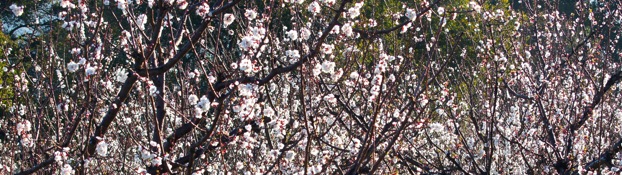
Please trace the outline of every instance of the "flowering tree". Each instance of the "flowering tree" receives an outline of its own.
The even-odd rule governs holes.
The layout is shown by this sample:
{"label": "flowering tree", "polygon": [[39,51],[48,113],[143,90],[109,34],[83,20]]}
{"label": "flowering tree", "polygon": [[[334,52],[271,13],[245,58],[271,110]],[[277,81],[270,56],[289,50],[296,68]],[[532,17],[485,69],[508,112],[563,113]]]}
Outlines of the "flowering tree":
{"label": "flowering tree", "polygon": [[[620,172],[622,153],[622,113],[620,49],[619,37],[622,1],[554,3],[547,1],[439,1],[277,0],[210,0],[114,0],[90,1],[57,0],[30,6],[13,4],[7,8],[11,15],[26,22],[47,21],[48,27],[35,27],[25,36],[15,38],[16,45],[6,45],[13,50],[2,55],[3,76],[13,79],[1,88],[10,90],[10,103],[2,101],[0,167],[2,173],[29,174],[35,173],[52,174],[327,174],[507,174]],[[38,13],[27,13],[30,7],[45,8]]]}

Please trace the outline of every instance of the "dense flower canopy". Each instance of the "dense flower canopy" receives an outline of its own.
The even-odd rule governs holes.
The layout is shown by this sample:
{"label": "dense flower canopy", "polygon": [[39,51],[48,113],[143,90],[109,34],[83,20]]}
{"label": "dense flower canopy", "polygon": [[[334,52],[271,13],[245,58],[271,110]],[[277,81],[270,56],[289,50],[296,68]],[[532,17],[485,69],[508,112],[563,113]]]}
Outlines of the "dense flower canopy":
{"label": "dense flower canopy", "polygon": [[261,1],[225,0],[41,0],[1,2],[3,34],[0,38],[0,77],[0,174],[350,174],[553,174],[622,173],[622,76],[620,35],[622,19],[622,1],[581,1],[515,0],[511,1],[427,0],[402,1],[398,0],[265,0]]}

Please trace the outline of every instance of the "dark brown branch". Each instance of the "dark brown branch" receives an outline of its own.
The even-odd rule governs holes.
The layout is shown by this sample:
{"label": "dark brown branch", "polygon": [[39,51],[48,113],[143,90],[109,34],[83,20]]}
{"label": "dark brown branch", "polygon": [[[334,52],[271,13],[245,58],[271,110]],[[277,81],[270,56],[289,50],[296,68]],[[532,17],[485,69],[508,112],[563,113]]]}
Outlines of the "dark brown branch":
{"label": "dark brown branch", "polygon": [[[109,109],[99,126],[98,125],[94,134],[91,138],[87,147],[87,158],[92,155],[95,151],[95,147],[98,142],[97,136],[102,137],[106,133],[108,128],[115,118],[123,102],[127,99],[128,95],[134,84],[137,80],[137,76],[135,74],[131,74],[127,79],[123,85],[114,102],[110,104]],[[54,162],[54,158],[52,157],[29,169],[15,174],[19,175],[32,174],[40,169],[49,165]],[[71,138],[72,137],[67,137],[62,146],[67,146]],[[78,126],[72,126],[73,131]],[[77,122],[72,125],[77,125]]]}
{"label": "dark brown branch", "polygon": [[594,160],[586,164],[583,169],[588,171],[595,170],[602,167],[603,165],[607,165],[610,166],[612,160],[618,152],[622,151],[622,139],[620,139],[597,158]]}
{"label": "dark brown branch", "polygon": [[54,162],[54,158],[52,157],[50,158],[49,158],[43,162],[40,163],[29,169],[15,174],[16,175],[25,175],[34,173],[40,169],[41,169],[53,163]]}
{"label": "dark brown branch", "polygon": [[534,100],[535,99],[526,95],[520,94],[519,94],[515,91],[509,87],[508,83],[504,80],[503,81],[503,82],[505,86],[510,94],[510,95],[523,99],[530,101]]}
{"label": "dark brown branch", "polygon": [[618,71],[617,73],[611,75],[611,77],[607,82],[603,88],[594,96],[592,102],[589,106],[585,107],[582,116],[577,123],[573,124],[570,128],[572,131],[576,131],[578,129],[592,116],[593,110],[601,101],[605,94],[611,87],[619,82],[622,78],[622,71]]}
{"label": "dark brown branch", "polygon": [[[571,136],[586,123],[587,120],[592,117],[593,111],[596,106],[601,102],[605,94],[611,87],[619,82],[622,78],[622,71],[619,71],[613,74],[612,74],[610,79],[606,82],[605,86],[601,88],[593,98],[592,103],[584,108],[582,115],[577,122],[569,126],[570,136]],[[592,169],[598,168],[604,164],[610,162],[614,155],[622,149],[621,147],[622,141],[619,141],[607,150],[597,159],[587,164],[585,167],[587,170]],[[555,163],[558,173],[566,173],[569,160],[568,158],[563,158],[565,159],[560,159]],[[569,142],[565,148],[569,150],[572,144]]]}
{"label": "dark brown branch", "polygon": [[471,174],[469,173],[465,170],[464,169],[460,163],[452,157],[450,152],[446,152],[445,154],[448,159],[455,165],[457,169],[465,174]]}
{"label": "dark brown branch", "polygon": [[86,158],[92,156],[95,151],[96,146],[99,141],[96,137],[103,137],[106,132],[107,132],[108,128],[112,123],[116,117],[119,111],[122,106],[122,104],[127,98],[131,89],[132,89],[134,84],[138,78],[136,74],[129,75],[118,94],[113,103],[110,104],[108,110],[106,114],[103,118],[101,122],[96,128],[95,133],[91,137],[89,143],[87,147],[87,151]]}
{"label": "dark brown branch", "polygon": [[22,28],[29,28],[35,26],[33,27],[44,26],[49,26],[53,23],[61,20],[53,19],[44,23],[36,24],[25,24],[16,26],[10,30],[7,34],[9,35],[7,36],[13,36],[16,31]]}
{"label": "dark brown branch", "polygon": [[[190,41],[183,45],[179,51],[175,54],[173,58],[163,65],[156,68],[150,69],[145,69],[137,70],[137,73],[142,76],[152,75],[157,75],[162,74],[172,68],[178,62],[185,57],[185,54],[189,52],[193,48],[195,43],[203,36],[203,32],[209,27],[211,17],[207,17],[209,18],[201,24],[196,30],[196,33],[192,36]],[[235,1],[228,3],[217,9],[211,12],[210,11],[210,16],[217,15],[231,8],[242,0],[235,0]]]}
{"label": "dark brown branch", "polygon": [[[216,139],[217,139],[219,144],[214,146],[212,145],[208,145],[202,148],[196,149],[194,155],[187,155],[178,159],[174,161],[170,169],[174,170],[187,163],[193,160],[206,152],[215,150],[221,146],[227,145],[230,142],[234,140],[234,138],[247,132],[254,132],[259,133],[259,125],[253,121],[248,121],[239,127],[233,129],[226,135],[218,135]],[[198,147],[202,142],[206,141],[210,137],[206,137],[205,140],[200,141],[192,145]],[[243,127],[250,124],[252,126],[252,130],[247,130]],[[161,165],[157,168],[162,169],[165,165]]]}

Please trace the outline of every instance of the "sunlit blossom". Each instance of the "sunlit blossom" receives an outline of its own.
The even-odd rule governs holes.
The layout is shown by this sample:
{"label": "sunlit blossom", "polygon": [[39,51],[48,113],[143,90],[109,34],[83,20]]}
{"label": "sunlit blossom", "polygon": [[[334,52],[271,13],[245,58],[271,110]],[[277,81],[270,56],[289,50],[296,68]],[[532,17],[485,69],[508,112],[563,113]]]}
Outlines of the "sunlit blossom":
{"label": "sunlit blossom", "polygon": [[177,4],[179,9],[182,10],[186,9],[189,3],[185,0],[177,0]]}
{"label": "sunlit blossom", "polygon": [[224,19],[223,24],[225,28],[234,22],[235,18],[236,17],[232,14],[228,13],[224,15],[223,18]]}
{"label": "sunlit blossom", "polygon": [[96,151],[99,156],[106,156],[108,153],[108,143],[105,142],[105,141],[101,141],[97,144]]}
{"label": "sunlit blossom", "polygon": [[60,172],[61,175],[73,175],[75,172],[71,166],[72,165],[66,164],[64,164],[61,169]]}
{"label": "sunlit blossom", "polygon": [[245,17],[249,20],[254,20],[257,16],[257,12],[253,11],[255,10],[247,9],[244,14]]}
{"label": "sunlit blossom", "polygon": [[147,15],[143,14],[139,15],[141,16],[138,16],[136,20],[136,24],[140,30],[145,30],[145,25],[147,22]]}
{"label": "sunlit blossom", "polygon": [[90,76],[96,74],[97,72],[96,73],[97,67],[95,66],[87,65],[85,70],[85,74],[88,76]]}
{"label": "sunlit blossom", "polygon": [[12,4],[9,8],[10,8],[15,16],[21,16],[23,13],[24,7],[22,6],[17,6],[16,4]]}
{"label": "sunlit blossom", "polygon": [[208,15],[210,11],[210,7],[208,3],[206,2],[202,2],[197,9],[196,12],[197,15],[204,17],[208,16]]}
{"label": "sunlit blossom", "polygon": [[68,63],[67,66],[67,70],[70,72],[76,72],[79,67],[79,64],[76,63],[72,61]]}
{"label": "sunlit blossom", "polygon": [[249,73],[251,70],[252,72],[252,65],[253,67],[251,60],[249,59],[245,59],[241,60],[239,64],[239,68],[241,71]]}
{"label": "sunlit blossom", "polygon": [[319,14],[321,10],[321,8],[318,2],[315,1],[311,3],[308,7],[308,11],[314,14]]}
{"label": "sunlit blossom", "polygon": [[128,77],[128,74],[124,68],[120,68],[115,71],[115,80],[119,82],[125,82]]}
{"label": "sunlit blossom", "polygon": [[289,39],[294,40],[298,39],[298,32],[294,30],[289,30],[291,31],[286,32],[286,36],[287,35]]}
{"label": "sunlit blossom", "polygon": [[308,40],[310,38],[311,32],[310,30],[306,28],[302,28],[300,31],[301,35],[300,33],[300,37],[304,40]]}
{"label": "sunlit blossom", "polygon": [[322,64],[321,69],[323,73],[331,74],[334,73],[335,65],[337,65],[333,62],[329,61],[324,61]]}
{"label": "sunlit blossom", "polygon": [[416,11],[414,9],[410,9],[410,8],[406,10],[406,14],[405,15],[408,19],[413,20],[415,20],[417,16],[417,15]]}

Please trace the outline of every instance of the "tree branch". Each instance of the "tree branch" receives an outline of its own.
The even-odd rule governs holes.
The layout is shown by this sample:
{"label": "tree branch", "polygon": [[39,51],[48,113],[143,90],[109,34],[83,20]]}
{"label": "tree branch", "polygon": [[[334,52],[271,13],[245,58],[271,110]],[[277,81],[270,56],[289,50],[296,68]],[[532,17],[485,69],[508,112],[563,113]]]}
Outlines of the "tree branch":
{"label": "tree branch", "polygon": [[571,126],[570,128],[572,131],[576,131],[578,129],[592,116],[593,110],[601,101],[605,94],[611,87],[619,82],[622,78],[622,71],[618,71],[617,73],[611,75],[611,77],[607,82],[603,88],[595,95],[590,105],[584,108],[583,114],[579,121]]}

